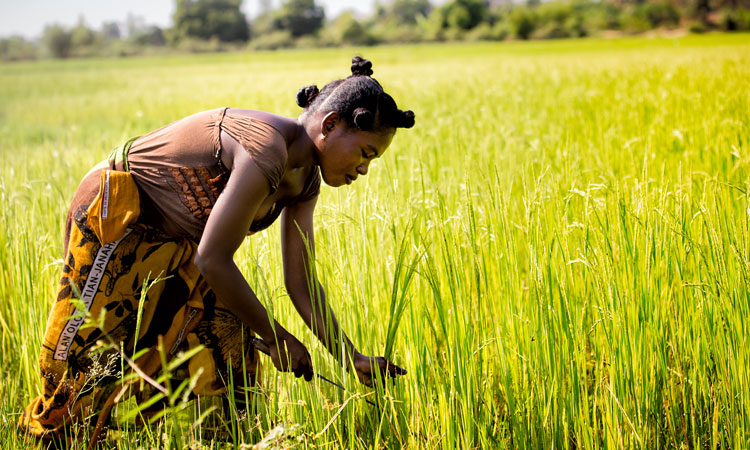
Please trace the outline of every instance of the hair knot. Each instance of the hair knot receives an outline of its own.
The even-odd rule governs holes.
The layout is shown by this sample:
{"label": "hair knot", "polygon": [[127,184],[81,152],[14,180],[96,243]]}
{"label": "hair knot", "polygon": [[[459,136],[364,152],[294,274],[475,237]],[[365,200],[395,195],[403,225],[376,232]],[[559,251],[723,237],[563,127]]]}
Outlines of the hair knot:
{"label": "hair knot", "polygon": [[316,85],[309,85],[299,89],[296,95],[296,102],[300,107],[305,108],[309,106],[314,100],[318,95],[320,91]]}
{"label": "hair knot", "polygon": [[353,111],[353,122],[360,130],[367,131],[371,130],[374,124],[375,115],[369,109],[359,107]]}
{"label": "hair knot", "polygon": [[412,128],[415,123],[415,115],[413,111],[409,110],[405,111],[400,111],[400,116],[399,123],[397,127],[404,128]]}
{"label": "hair knot", "polygon": [[351,71],[353,76],[369,76],[373,75],[372,64],[369,60],[362,58],[358,56],[354,56],[352,60]]}

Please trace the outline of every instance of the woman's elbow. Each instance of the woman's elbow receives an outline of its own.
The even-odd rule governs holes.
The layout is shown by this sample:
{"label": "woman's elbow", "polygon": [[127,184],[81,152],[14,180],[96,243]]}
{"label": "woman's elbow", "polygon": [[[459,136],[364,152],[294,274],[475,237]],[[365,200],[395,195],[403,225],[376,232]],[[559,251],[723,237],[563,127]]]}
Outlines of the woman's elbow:
{"label": "woman's elbow", "polygon": [[195,257],[193,263],[205,278],[210,279],[216,273],[222,270],[221,268],[226,264],[225,258],[221,258],[216,255],[205,254],[198,252]]}
{"label": "woman's elbow", "polygon": [[207,271],[210,266],[208,262],[208,258],[205,256],[198,253],[194,258],[193,262],[197,269],[205,276]]}

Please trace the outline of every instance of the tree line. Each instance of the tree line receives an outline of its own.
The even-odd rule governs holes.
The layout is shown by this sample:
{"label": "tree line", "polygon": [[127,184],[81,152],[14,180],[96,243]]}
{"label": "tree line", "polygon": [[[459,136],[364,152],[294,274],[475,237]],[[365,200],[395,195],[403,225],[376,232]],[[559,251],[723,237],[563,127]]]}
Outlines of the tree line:
{"label": "tree line", "polygon": [[362,18],[348,11],[334,18],[328,18],[323,7],[314,0],[284,0],[277,9],[271,8],[269,0],[261,0],[262,11],[250,21],[241,10],[242,0],[176,0],[172,26],[163,29],[130,15],[123,23],[105,23],[98,29],[91,29],[82,19],[76,26],[47,25],[40,40],[30,40],[17,36],[0,39],[0,59],[11,60],[43,57],[122,56],[152,52],[186,51],[197,52],[244,48],[265,49],[324,46],[361,45],[466,40],[545,39],[579,37],[609,33],[639,33],[658,28],[680,28],[695,32],[715,30],[739,31],[750,30],[750,0],[530,0],[520,3],[509,0],[452,0],[436,5],[428,0],[387,0],[377,3],[373,15]]}

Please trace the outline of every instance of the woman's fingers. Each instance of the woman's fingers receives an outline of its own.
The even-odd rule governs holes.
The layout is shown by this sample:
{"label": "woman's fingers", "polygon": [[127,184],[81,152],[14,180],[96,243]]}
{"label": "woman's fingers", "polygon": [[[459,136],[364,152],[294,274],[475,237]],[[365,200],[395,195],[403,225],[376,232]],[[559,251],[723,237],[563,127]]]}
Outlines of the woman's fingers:
{"label": "woman's fingers", "polygon": [[378,378],[393,378],[407,374],[406,370],[388,361],[382,357],[362,357],[358,365],[356,364],[359,381],[369,387],[371,387],[374,381]]}
{"label": "woman's fingers", "polygon": [[309,357],[299,361],[294,373],[297,378],[304,376],[306,381],[311,381],[314,374],[311,361]]}
{"label": "woman's fingers", "polygon": [[368,373],[362,372],[358,372],[358,377],[361,383],[368,387],[372,387],[372,378],[370,374]]}
{"label": "woman's fingers", "polygon": [[310,381],[313,376],[312,360],[306,348],[300,342],[292,342],[286,341],[285,357],[288,362],[284,371],[290,371],[298,378],[304,376],[306,381]]}
{"label": "woman's fingers", "polygon": [[388,364],[387,371],[389,376],[394,377],[395,377],[408,374],[406,370],[394,364],[389,362]]}
{"label": "woman's fingers", "polygon": [[269,349],[270,355],[274,364],[279,371],[286,372],[291,372],[298,378],[304,376],[306,381],[310,381],[314,375],[311,357],[304,345],[291,335],[278,340],[278,346],[274,346]]}
{"label": "woman's fingers", "polygon": [[378,357],[377,360],[381,373],[384,373],[391,377],[396,377],[401,375],[405,375],[407,372],[406,370],[389,361],[382,357]]}

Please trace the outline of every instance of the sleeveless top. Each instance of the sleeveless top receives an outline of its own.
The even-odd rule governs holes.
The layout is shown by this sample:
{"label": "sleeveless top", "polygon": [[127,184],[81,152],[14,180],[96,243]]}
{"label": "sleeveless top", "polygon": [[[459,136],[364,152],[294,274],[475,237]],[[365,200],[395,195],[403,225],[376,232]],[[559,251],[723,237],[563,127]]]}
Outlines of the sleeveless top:
{"label": "sleeveless top", "polygon": [[[268,181],[272,194],[277,189],[285,170],[287,157],[285,141],[280,132],[268,123],[246,116],[227,113],[227,107],[194,114],[138,138],[133,143],[127,155],[129,168],[141,192],[142,206],[141,221],[157,227],[172,236],[200,239],[211,211],[229,178],[230,172],[222,163],[221,152],[220,131],[224,131],[240,143],[249,154]],[[316,166],[311,172],[300,194],[292,199],[280,200],[275,203],[264,218],[253,222],[248,235],[266,228],[275,221],[285,206],[308,200],[318,195],[320,186],[320,171]]]}

